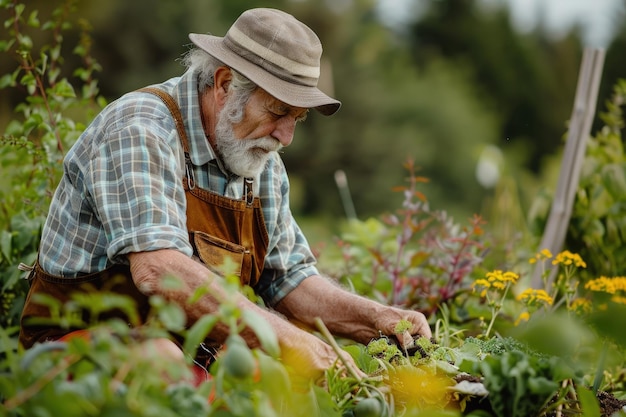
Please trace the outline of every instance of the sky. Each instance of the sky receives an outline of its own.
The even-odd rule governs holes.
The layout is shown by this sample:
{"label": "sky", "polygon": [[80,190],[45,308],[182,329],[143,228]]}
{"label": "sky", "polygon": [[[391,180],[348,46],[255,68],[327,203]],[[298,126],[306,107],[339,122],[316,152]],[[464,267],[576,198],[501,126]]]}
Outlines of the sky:
{"label": "sky", "polygon": [[[532,30],[542,18],[555,36],[561,36],[574,24],[580,24],[582,28],[582,35],[585,46],[606,47],[611,39],[620,22],[626,21],[626,0],[504,0],[509,3],[514,25],[522,31]],[[482,0],[492,2],[500,2],[503,0]]]}
{"label": "sky", "polygon": [[[479,0],[480,4],[486,7],[501,6],[505,3],[510,8],[512,20],[515,27],[522,31],[528,31],[534,29],[542,20],[556,38],[561,36],[575,24],[581,25],[583,41],[585,46],[606,47],[610,41],[619,23],[626,20],[626,0]],[[400,23],[408,18],[414,18],[425,10],[426,0],[379,0],[379,11],[384,19],[395,24]]]}

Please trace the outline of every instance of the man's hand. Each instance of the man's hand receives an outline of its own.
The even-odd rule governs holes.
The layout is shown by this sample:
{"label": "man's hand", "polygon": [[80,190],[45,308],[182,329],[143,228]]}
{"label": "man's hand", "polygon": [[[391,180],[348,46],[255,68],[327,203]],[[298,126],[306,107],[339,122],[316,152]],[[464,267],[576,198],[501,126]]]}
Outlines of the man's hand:
{"label": "man's hand", "polygon": [[[429,339],[433,336],[425,316],[420,312],[409,310],[405,310],[393,307],[386,307],[376,319],[375,321],[377,329],[384,335],[389,336],[396,335],[396,325],[402,320],[406,320],[414,325],[407,331],[410,336],[420,335]],[[401,335],[397,335],[399,340],[403,346],[408,343]]]}
{"label": "man's hand", "polygon": [[296,338],[289,340],[281,340],[281,357],[288,370],[290,370],[295,377],[316,381],[323,377],[326,370],[335,366],[345,372],[346,364],[360,377],[366,376],[358,367],[350,355],[346,352],[340,350],[341,360],[337,355],[335,351],[331,346],[312,334],[300,330]]}
{"label": "man's hand", "polygon": [[[148,295],[159,294],[181,306],[193,322],[203,315],[214,313],[219,307],[218,299],[222,298],[221,278],[213,276],[209,270],[199,263],[174,250],[162,250],[153,252],[129,254],[129,258],[132,272],[136,285]],[[270,312],[249,301],[242,295],[238,295],[237,307],[252,311],[267,320],[276,333],[283,354],[296,374],[317,378],[322,377],[325,370],[335,365],[338,358],[332,347],[313,335],[288,322],[278,315]],[[185,278],[181,287],[173,289],[164,288],[160,285],[162,276],[168,274]],[[188,301],[197,287],[210,284],[210,291],[198,302],[192,305]],[[228,337],[228,327],[218,323],[210,335],[221,343]],[[242,334],[251,348],[259,345],[253,332],[245,330]],[[358,370],[351,357],[343,351],[342,356]]]}
{"label": "man's hand", "polygon": [[432,334],[426,317],[420,312],[387,306],[349,292],[321,276],[315,275],[307,278],[277,305],[276,309],[289,318],[297,320],[314,329],[314,319],[319,316],[333,335],[349,338],[362,344],[366,344],[381,333],[390,336],[395,334],[395,327],[403,318],[414,324],[409,331],[411,335],[420,335],[431,339]]}

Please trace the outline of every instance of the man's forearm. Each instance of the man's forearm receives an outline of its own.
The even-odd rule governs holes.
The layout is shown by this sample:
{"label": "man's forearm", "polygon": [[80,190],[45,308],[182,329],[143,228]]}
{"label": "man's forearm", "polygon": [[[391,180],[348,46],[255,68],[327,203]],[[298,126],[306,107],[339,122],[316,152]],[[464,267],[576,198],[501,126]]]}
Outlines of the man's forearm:
{"label": "man's forearm", "polygon": [[302,322],[313,327],[315,318],[320,317],[332,334],[349,338],[355,341],[366,344],[381,333],[390,336],[396,333],[396,325],[402,320],[406,320],[411,323],[413,327],[408,331],[412,336],[420,335],[428,338],[432,337],[431,329],[425,316],[420,312],[387,306],[366,298],[349,292],[319,275],[314,275],[306,279],[293,291],[279,303],[276,309],[288,317]]}
{"label": "man's forearm", "polygon": [[279,303],[277,310],[292,319],[300,321],[309,326],[314,326],[315,317],[319,317],[333,334],[349,338],[365,344],[378,335],[375,319],[385,307],[380,304],[344,290],[321,276],[316,275],[308,278]]}
{"label": "man's forearm", "polygon": [[[212,273],[203,265],[174,250],[163,250],[150,253],[138,253],[129,255],[133,277],[138,288],[146,295],[158,294],[182,307],[187,314],[189,321],[193,322],[204,315],[216,313],[221,302],[226,295],[222,286],[223,280]],[[314,379],[318,377],[337,361],[337,354],[329,345],[313,335],[300,329],[277,314],[271,312],[253,303],[237,292],[235,300],[238,307],[243,310],[248,310],[266,319],[276,334],[283,359],[299,372]],[[330,311],[322,319],[333,323],[330,329],[337,334],[353,333],[356,314],[352,314],[349,321],[342,322],[343,315],[338,311]],[[322,299],[325,288],[321,287],[318,291],[301,293],[302,299],[288,297],[291,301],[285,305],[297,303],[307,306]],[[227,325],[220,323],[210,332],[210,337],[219,342],[224,342],[230,332]],[[182,278],[180,287],[170,288],[161,285],[162,278],[168,274]],[[302,322],[312,325],[316,316],[315,311],[305,307],[297,316]],[[259,341],[251,329],[246,329],[241,333],[251,347],[259,347]],[[346,293],[341,295],[342,306],[353,305],[356,311],[359,297]],[[208,292],[195,303],[190,304],[189,299],[200,287],[209,285]],[[364,341],[373,334],[370,327],[366,325],[361,332],[359,339]],[[324,308],[332,304],[332,300],[326,300]],[[351,362],[349,355],[343,359]],[[369,308],[365,313],[371,313],[373,309]]]}
{"label": "man's forearm", "polygon": [[[183,308],[190,322],[194,322],[204,315],[217,313],[220,304],[227,296],[222,285],[223,280],[200,263],[175,250],[162,250],[153,252],[135,253],[129,255],[133,280],[142,293],[149,296],[157,294]],[[253,303],[241,294],[237,293],[233,296],[237,307],[243,310],[250,310],[267,320],[277,334],[279,339],[288,339],[297,328],[280,317]],[[211,337],[219,342],[223,342],[229,334],[229,327],[223,323],[218,323],[211,333]],[[257,338],[248,328],[242,334],[251,347],[257,347],[259,343]],[[181,278],[180,285],[172,286],[162,286],[162,278],[168,275]],[[208,287],[206,292],[197,302],[189,303],[190,299],[200,287]]]}

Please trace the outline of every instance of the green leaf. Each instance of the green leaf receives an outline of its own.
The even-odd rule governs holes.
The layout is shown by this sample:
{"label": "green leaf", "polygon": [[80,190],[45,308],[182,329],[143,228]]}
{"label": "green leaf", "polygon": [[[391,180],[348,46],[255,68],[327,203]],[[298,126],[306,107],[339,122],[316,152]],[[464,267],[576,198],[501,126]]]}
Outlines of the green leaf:
{"label": "green leaf", "polygon": [[213,315],[204,315],[191,326],[186,333],[184,344],[184,351],[195,357],[198,346],[204,341],[215,325],[218,321],[218,317]]}
{"label": "green leaf", "polygon": [[0,79],[0,88],[13,87],[16,85],[14,75],[12,74],[4,74]]}
{"label": "green leaf", "polygon": [[273,329],[265,319],[248,310],[244,310],[242,314],[243,322],[253,330],[257,336],[265,352],[274,357],[278,357],[280,354],[280,350],[277,337]]}
{"label": "green leaf", "polygon": [[30,14],[27,21],[27,25],[36,28],[40,26],[40,23],[38,17],[38,10],[35,10],[30,13]]}
{"label": "green leaf", "polygon": [[345,346],[343,349],[351,355],[356,364],[361,370],[367,374],[372,374],[380,368],[380,362],[371,355],[367,353],[367,350],[365,346],[360,344],[353,345]]}
{"label": "green leaf", "polygon": [[259,387],[260,386],[264,387],[264,391],[272,398],[276,399],[278,404],[285,400],[285,392],[293,392],[289,376],[284,366],[278,361],[260,351],[257,351],[257,357],[259,365],[260,375]]}
{"label": "green leaf", "polygon": [[255,405],[255,411],[257,416],[270,417],[279,416],[274,409],[273,403],[269,398],[265,397],[261,397]]}
{"label": "green leaf", "polygon": [[530,390],[533,394],[550,394],[555,393],[558,389],[560,385],[556,382],[541,376],[538,377],[534,377],[528,378],[527,383]]}
{"label": "green leaf", "polygon": [[12,237],[12,233],[5,230],[2,230],[0,237],[0,250],[2,255],[5,260],[10,262],[11,258]]}
{"label": "green leaf", "polygon": [[314,416],[323,417],[341,416],[329,392],[321,387],[313,385],[306,396],[302,395],[300,401],[296,395],[295,400],[297,401],[295,410],[299,411],[297,415],[304,417],[310,417]]}
{"label": "green leaf", "polygon": [[36,249],[39,242],[40,231],[43,224],[43,218],[40,217],[30,218],[24,211],[11,218],[11,230],[16,234],[13,241],[14,248],[19,252],[23,252],[28,248]]}
{"label": "green leaf", "polygon": [[86,48],[82,45],[78,45],[74,48],[73,53],[79,56],[84,56],[88,53],[87,52]]}
{"label": "green leaf", "polygon": [[62,79],[53,87],[51,92],[56,96],[61,97],[71,98],[75,98],[76,96],[73,88],[66,79]]}
{"label": "green leaf", "polygon": [[14,39],[10,39],[8,40],[0,40],[0,52],[6,52],[10,50],[10,48],[14,45],[15,41]]}
{"label": "green leaf", "polygon": [[591,324],[599,333],[603,337],[607,337],[613,340],[621,346],[626,346],[626,332],[623,331],[626,327],[626,305],[611,302],[606,305],[605,309],[597,309],[587,317]]}
{"label": "green leaf", "polygon": [[15,15],[17,19],[19,19],[25,9],[26,5],[24,4],[16,4],[15,7]]}
{"label": "green leaf", "polygon": [[55,62],[58,61],[61,54],[61,46],[60,44],[50,49],[50,55],[51,59]]}
{"label": "green leaf", "polygon": [[177,305],[172,303],[168,303],[159,309],[158,316],[161,322],[168,330],[176,332],[183,330],[185,328],[186,320],[186,315],[182,308]]}
{"label": "green leaf", "polygon": [[581,407],[582,411],[582,417],[601,417],[600,408],[597,399],[592,391],[584,387],[579,385],[576,390]]}
{"label": "green leaf", "polygon": [[609,164],[602,167],[602,180],[607,190],[616,201],[622,201],[626,200],[626,175],[624,167],[622,164]]}
{"label": "green leaf", "polygon": [[29,72],[28,72],[20,79],[20,83],[25,86],[27,87],[28,91],[31,95],[35,92],[36,86],[36,80],[33,73]]}
{"label": "green leaf", "polygon": [[33,42],[31,38],[28,36],[18,32],[17,37],[20,47],[20,49],[25,50],[31,50],[33,46]]}
{"label": "green leaf", "polygon": [[[573,318],[568,315],[555,312],[549,315],[541,316],[537,315],[532,317],[530,321],[521,325],[512,331],[512,336],[521,341],[528,344],[530,348],[548,355],[560,357],[569,357],[574,355],[576,349],[580,347],[583,341],[587,344],[595,342],[595,338],[591,331],[579,321]],[[551,335],[547,339],[546,335]]]}

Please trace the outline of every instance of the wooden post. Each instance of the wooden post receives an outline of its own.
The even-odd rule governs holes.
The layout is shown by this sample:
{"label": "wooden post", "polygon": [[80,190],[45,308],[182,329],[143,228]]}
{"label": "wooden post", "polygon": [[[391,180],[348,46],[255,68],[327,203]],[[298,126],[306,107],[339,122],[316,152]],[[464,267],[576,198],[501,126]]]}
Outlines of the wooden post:
{"label": "wooden post", "polygon": [[[586,48],[584,52],[579,75],[575,99],[556,191],[554,197],[549,216],[540,245],[539,250],[548,249],[555,255],[562,250],[572,211],[588,140],[590,136],[591,126],[595,115],[598,91],[604,63],[605,53],[604,49]],[[541,268],[536,267],[532,280],[532,287],[540,287],[542,283]],[[555,267],[548,280],[553,281],[556,271]]]}

